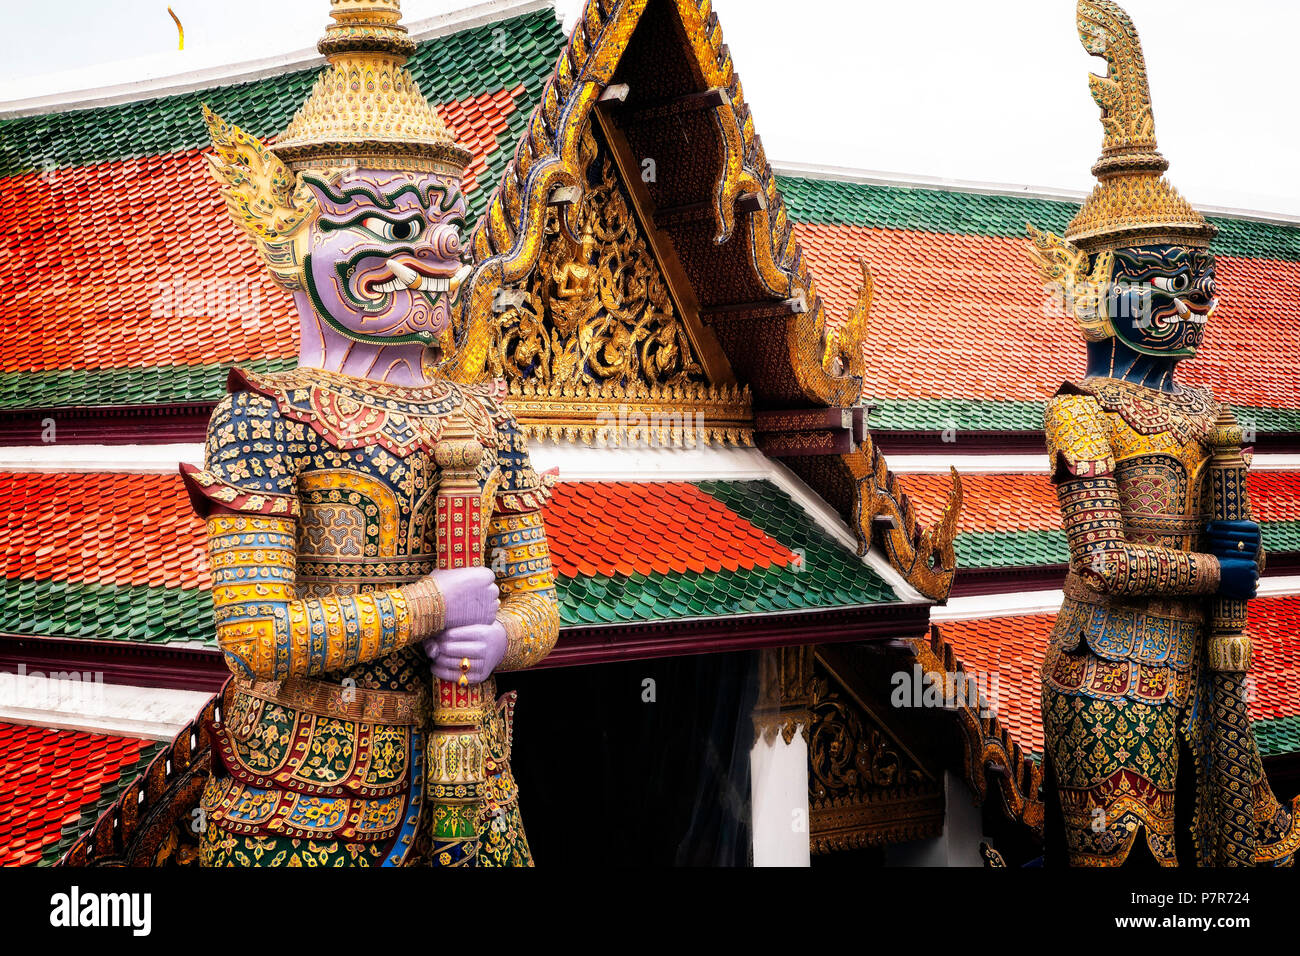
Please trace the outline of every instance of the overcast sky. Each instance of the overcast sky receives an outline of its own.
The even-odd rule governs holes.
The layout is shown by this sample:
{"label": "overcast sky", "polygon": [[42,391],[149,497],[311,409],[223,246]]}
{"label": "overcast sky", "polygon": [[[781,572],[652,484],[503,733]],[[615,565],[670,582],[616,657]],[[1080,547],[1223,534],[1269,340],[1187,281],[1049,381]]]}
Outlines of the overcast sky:
{"label": "overcast sky", "polygon": [[[769,156],[775,163],[835,165],[875,171],[1084,190],[1092,185],[1088,170],[1100,150],[1101,130],[1084,74],[1105,66],[1084,54],[1075,34],[1072,0],[713,0]],[[1288,0],[1124,0],[1144,39],[1160,147],[1171,163],[1170,178],[1194,203],[1300,215],[1300,126],[1297,121],[1296,38],[1300,36],[1300,3]],[[69,88],[155,77],[311,47],[327,21],[327,0],[172,0],[186,30],[183,52],[163,0],[66,0],[38,3],[5,0],[4,28],[0,33],[0,101]],[[461,0],[405,0],[406,19],[420,19],[469,5]],[[567,27],[581,7],[581,0],[556,0]]]}

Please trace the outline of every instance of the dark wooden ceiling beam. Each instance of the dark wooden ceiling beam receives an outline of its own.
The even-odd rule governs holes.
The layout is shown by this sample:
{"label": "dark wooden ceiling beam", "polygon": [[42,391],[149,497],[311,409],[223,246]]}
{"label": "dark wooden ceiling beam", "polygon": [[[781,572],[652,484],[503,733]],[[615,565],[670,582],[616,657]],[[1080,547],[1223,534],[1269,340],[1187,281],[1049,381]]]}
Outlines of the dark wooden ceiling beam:
{"label": "dark wooden ceiling beam", "polygon": [[[712,226],[715,221],[715,205],[708,201],[703,201],[671,206],[659,207],[654,214],[655,227],[662,229],[677,227],[693,224],[708,224]],[[736,208],[739,213],[750,214],[766,208],[766,198],[762,193],[755,192],[743,194],[737,198]]]}
{"label": "dark wooden ceiling beam", "polygon": [[821,407],[779,411],[775,410],[755,412],[755,442],[758,448],[771,458],[800,457],[831,454],[849,454],[856,450],[858,441],[853,408]]}
{"label": "dark wooden ceiling beam", "polygon": [[726,90],[720,87],[714,87],[706,90],[638,105],[629,105],[625,103],[620,112],[620,121],[625,127],[648,122],[659,122],[685,114],[717,108],[729,104],[729,96]]}
{"label": "dark wooden ceiling beam", "polygon": [[801,314],[807,311],[806,299],[802,292],[795,296],[785,299],[771,299],[711,306],[701,310],[701,315],[706,321],[719,318],[782,318],[794,314]]}

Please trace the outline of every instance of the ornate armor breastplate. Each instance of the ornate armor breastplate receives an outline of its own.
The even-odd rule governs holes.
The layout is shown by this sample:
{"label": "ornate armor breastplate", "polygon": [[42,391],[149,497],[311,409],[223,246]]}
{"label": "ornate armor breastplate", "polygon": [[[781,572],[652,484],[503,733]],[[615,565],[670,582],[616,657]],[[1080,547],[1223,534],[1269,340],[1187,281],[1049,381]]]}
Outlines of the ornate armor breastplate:
{"label": "ornate armor breastplate", "polygon": [[[1208,512],[1208,435],[1218,408],[1208,393],[1191,388],[1172,396],[1120,380],[1092,379],[1064,390],[1093,401],[1092,442],[1067,438],[1060,444],[1074,472],[1096,481],[1113,478],[1124,539],[1135,544],[1183,552],[1199,551]],[[1053,645],[1043,670],[1044,681],[1060,690],[1105,698],[1127,697],[1149,703],[1185,700],[1197,662],[1206,601],[1198,595],[1163,592],[1099,594],[1082,579],[1091,556],[1076,555],[1065,584],[1065,599],[1054,629]],[[1067,510],[1068,520],[1085,523],[1093,519],[1087,493]],[[1140,553],[1128,572],[1158,580],[1162,571],[1145,566]]]}
{"label": "ornate armor breastplate", "polygon": [[[443,381],[423,388],[393,387],[311,369],[266,376],[243,374],[247,385],[275,401],[279,414],[290,423],[301,423],[303,442],[293,463],[299,510],[295,593],[298,598],[340,596],[379,590],[413,582],[436,569],[433,506],[439,476],[432,450],[452,420],[469,427],[486,450],[482,467],[485,485],[491,472],[498,470],[496,429],[491,411],[480,396]],[[337,675],[340,681],[353,680],[359,688],[418,691],[427,680],[427,668],[419,648],[405,648],[383,659],[356,665]]]}
{"label": "ornate armor breastplate", "polygon": [[[262,376],[236,372],[233,398],[209,435],[208,470],[189,476],[200,496],[248,517],[212,519],[223,586],[240,596],[257,581],[292,580],[291,605],[253,604],[252,617],[284,619],[299,640],[288,656],[313,660],[309,675],[270,680],[238,675],[226,691],[222,723],[214,730],[224,774],[213,777],[204,801],[211,817],[226,836],[269,834],[292,838],[339,839],[359,847],[409,839],[423,794],[423,751],[430,711],[428,659],[420,645],[390,638],[399,624],[391,596],[437,569],[435,502],[440,476],[433,449],[447,432],[477,440],[484,450],[478,474],[482,504],[504,524],[527,525],[529,542],[542,534],[538,510],[546,493],[528,462],[518,429],[488,388],[471,389],[441,382],[421,388],[397,388],[312,369]],[[492,731],[500,737],[490,784],[498,806],[508,804],[514,789],[505,767],[509,733],[494,721]],[[361,650],[364,640],[389,641],[387,653]],[[252,641],[267,625],[249,624]],[[530,647],[520,624],[519,647]],[[553,641],[539,628],[536,641]],[[539,590],[546,609],[554,603]]]}
{"label": "ornate armor breastplate", "polygon": [[1196,550],[1210,511],[1205,466],[1209,459],[1208,438],[1219,407],[1206,392],[1189,388],[1177,395],[1169,395],[1126,382],[1114,380],[1089,380],[1085,386],[1094,394],[1106,417],[1126,535],[1131,541],[1188,551]]}

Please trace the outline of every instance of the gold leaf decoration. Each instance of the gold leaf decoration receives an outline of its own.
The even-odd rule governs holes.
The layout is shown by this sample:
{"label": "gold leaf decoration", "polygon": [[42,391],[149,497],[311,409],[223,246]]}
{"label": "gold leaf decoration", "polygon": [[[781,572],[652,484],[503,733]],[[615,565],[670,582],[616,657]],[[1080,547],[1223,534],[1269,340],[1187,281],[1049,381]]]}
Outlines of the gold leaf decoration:
{"label": "gold leaf decoration", "polygon": [[507,310],[500,317],[489,359],[491,372],[512,382],[530,380],[542,385],[557,383],[586,386],[643,384],[651,386],[674,386],[708,382],[659,268],[616,177],[612,162],[604,155],[597,159],[595,138],[588,131],[581,146],[585,167],[596,170],[577,208],[568,211],[568,229],[554,205],[548,212],[542,251],[521,305]]}

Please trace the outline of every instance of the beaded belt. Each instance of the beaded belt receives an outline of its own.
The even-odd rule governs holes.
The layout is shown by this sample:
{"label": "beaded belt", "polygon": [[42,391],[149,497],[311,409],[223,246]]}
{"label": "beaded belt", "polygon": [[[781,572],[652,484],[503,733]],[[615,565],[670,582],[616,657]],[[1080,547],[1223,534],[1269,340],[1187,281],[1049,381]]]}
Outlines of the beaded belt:
{"label": "beaded belt", "polygon": [[252,681],[238,677],[233,682],[235,691],[261,700],[319,716],[397,726],[415,726],[421,722],[421,694],[368,689],[350,685],[346,686],[307,678],[289,678],[282,681]]}
{"label": "beaded belt", "polygon": [[1066,598],[1076,601],[1120,611],[1128,611],[1148,616],[1183,622],[1200,624],[1205,622],[1205,597],[1195,595],[1173,598],[1162,598],[1158,596],[1129,598],[1101,594],[1085,585],[1080,577],[1072,571],[1067,574],[1063,589]]}

